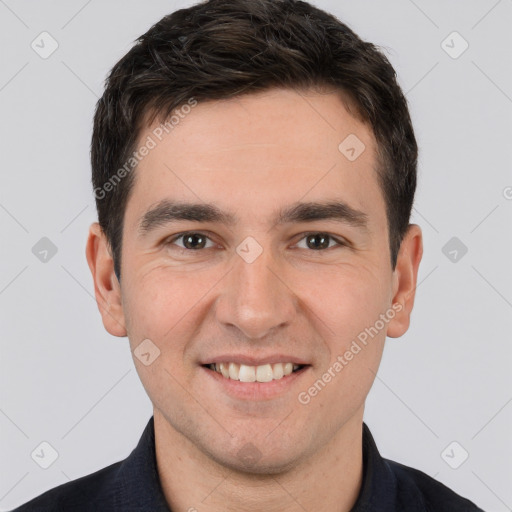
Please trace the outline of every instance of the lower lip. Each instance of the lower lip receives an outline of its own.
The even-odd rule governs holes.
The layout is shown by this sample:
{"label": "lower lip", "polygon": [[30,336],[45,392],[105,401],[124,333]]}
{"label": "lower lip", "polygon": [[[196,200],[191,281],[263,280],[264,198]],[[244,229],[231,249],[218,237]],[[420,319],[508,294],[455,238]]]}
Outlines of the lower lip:
{"label": "lower lip", "polygon": [[309,370],[310,366],[306,366],[288,375],[278,379],[267,382],[243,382],[225,377],[218,372],[202,366],[200,367],[206,374],[210,378],[219,383],[228,394],[238,399],[255,401],[262,400],[270,400],[290,390],[292,386],[302,378],[305,373]]}

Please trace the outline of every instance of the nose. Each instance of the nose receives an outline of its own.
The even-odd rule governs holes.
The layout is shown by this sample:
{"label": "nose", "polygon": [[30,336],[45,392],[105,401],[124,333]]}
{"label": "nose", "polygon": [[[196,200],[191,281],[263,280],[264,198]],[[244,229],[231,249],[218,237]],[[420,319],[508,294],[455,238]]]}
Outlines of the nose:
{"label": "nose", "polygon": [[297,308],[297,299],[292,290],[291,283],[286,283],[286,277],[270,251],[264,250],[251,264],[237,254],[234,255],[234,266],[222,282],[222,288],[216,302],[216,318],[224,328],[236,329],[248,339],[260,339],[270,335],[282,328],[290,325]]}

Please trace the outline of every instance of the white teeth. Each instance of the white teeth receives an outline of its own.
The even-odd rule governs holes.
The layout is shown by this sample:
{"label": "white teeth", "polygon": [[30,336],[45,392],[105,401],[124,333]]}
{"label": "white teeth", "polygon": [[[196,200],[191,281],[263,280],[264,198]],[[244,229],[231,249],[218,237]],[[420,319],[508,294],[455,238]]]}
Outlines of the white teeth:
{"label": "white teeth", "polygon": [[273,378],[275,379],[279,379],[283,377],[284,373],[283,364],[281,363],[277,363],[272,365],[273,373]]}
{"label": "white teeth", "polygon": [[291,363],[285,363],[283,371],[284,371],[284,375],[288,375],[292,373],[293,369],[293,364]]}
{"label": "white teeth", "polygon": [[256,373],[256,380],[259,382],[269,382],[273,380],[273,373],[272,366],[269,364],[265,364],[267,365],[263,365],[257,366]]}
{"label": "white teeth", "polygon": [[233,379],[234,380],[239,380],[239,365],[236,363],[229,363],[228,372],[229,370],[229,378]]}
{"label": "white teeth", "polygon": [[253,366],[249,366],[242,364],[240,365],[239,376],[239,380],[242,382],[252,382],[256,381],[256,376],[255,367]]}
{"label": "white teeth", "polygon": [[292,363],[281,363],[267,364],[256,366],[251,366],[243,364],[231,363],[224,362],[210,365],[212,369],[220,373],[226,378],[243,382],[269,382],[273,380],[278,380],[290,374],[295,370],[301,367]]}
{"label": "white teeth", "polygon": [[220,370],[223,376],[227,378],[229,378],[229,367],[228,365],[224,363],[220,363]]}

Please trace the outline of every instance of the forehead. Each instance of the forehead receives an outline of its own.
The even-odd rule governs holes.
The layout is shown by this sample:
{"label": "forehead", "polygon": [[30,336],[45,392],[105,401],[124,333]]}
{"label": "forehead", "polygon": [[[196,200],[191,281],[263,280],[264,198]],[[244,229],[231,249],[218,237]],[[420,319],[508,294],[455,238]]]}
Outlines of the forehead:
{"label": "forehead", "polygon": [[158,120],[140,132],[138,147],[151,144],[152,148],[138,164],[133,195],[139,203],[153,204],[165,198],[176,198],[228,204],[263,216],[266,205],[274,211],[277,204],[294,203],[301,199],[312,201],[332,196],[341,197],[354,207],[360,209],[384,208],[384,202],[377,183],[376,164],[376,144],[371,128],[348,111],[339,94],[331,92],[296,91],[285,89],[274,89],[260,93],[240,96],[227,100],[200,102],[190,108],[176,111],[171,123],[162,125]]}

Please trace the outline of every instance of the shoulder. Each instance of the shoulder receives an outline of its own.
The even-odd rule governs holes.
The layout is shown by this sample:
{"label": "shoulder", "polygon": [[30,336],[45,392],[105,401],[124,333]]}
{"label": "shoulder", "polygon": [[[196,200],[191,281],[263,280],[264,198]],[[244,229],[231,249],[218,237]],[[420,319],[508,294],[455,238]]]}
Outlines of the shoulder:
{"label": "shoulder", "polygon": [[160,485],[156,463],[154,429],[153,416],[148,422],[137,445],[126,459],[114,463],[90,474],[58,486],[49,490],[10,512],[97,512],[101,510],[107,510],[113,512],[139,512],[143,510],[150,510],[154,512],[169,512],[166,500]]}
{"label": "shoulder", "polygon": [[90,510],[97,496],[104,494],[109,488],[116,477],[118,471],[123,461],[120,461],[90,474],[60,485],[45,492],[13,510],[10,512],[57,512],[70,511],[79,512]]}
{"label": "shoulder", "polygon": [[425,510],[429,512],[484,512],[469,500],[461,496],[440,482],[421,471],[411,467],[406,466],[397,462],[385,459],[385,461],[392,471],[396,478],[398,495],[401,502],[403,500],[403,509],[406,510],[408,505],[415,502],[411,501],[421,499]]}

